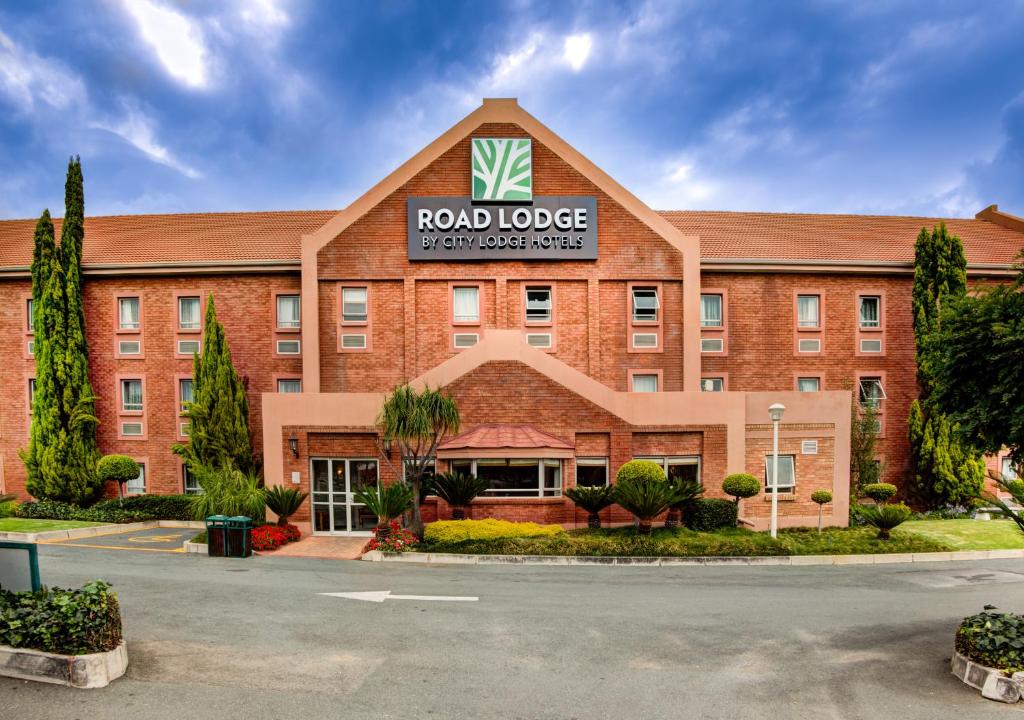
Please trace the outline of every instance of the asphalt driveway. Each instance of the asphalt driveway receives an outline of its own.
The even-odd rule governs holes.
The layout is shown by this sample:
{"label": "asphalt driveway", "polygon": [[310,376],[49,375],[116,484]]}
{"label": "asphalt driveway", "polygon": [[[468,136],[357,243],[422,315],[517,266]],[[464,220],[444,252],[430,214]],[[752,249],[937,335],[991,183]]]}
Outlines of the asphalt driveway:
{"label": "asphalt driveway", "polygon": [[[21,720],[94,717],[174,719],[185,717],[420,718],[892,718],[911,719],[1015,717],[1018,709],[984,700],[950,676],[947,662],[957,621],[990,603],[1007,610],[1024,610],[1024,561],[845,567],[682,567],[678,568],[462,566],[432,567],[272,557],[238,560],[47,545],[40,549],[44,583],[68,587],[98,576],[112,582],[120,594],[130,661],[128,675],[104,690],[82,691],[0,679],[3,715]],[[390,591],[393,595],[375,602],[320,595],[325,593]],[[476,602],[433,600],[424,596],[477,597]]]}

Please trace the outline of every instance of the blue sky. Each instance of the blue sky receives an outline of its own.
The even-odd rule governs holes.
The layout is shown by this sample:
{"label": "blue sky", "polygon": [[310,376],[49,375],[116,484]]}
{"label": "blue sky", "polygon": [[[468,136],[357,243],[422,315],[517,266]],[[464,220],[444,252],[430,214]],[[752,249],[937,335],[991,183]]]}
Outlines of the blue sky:
{"label": "blue sky", "polygon": [[66,158],[75,152],[83,158],[89,214],[343,207],[489,96],[517,96],[524,107],[655,208],[880,213],[969,216],[993,201],[1009,212],[1024,214],[1024,1],[918,2],[819,0],[808,2],[570,2],[355,2],[299,0],[58,0],[44,3],[9,0],[0,5],[0,217],[34,217],[46,206],[60,213]]}

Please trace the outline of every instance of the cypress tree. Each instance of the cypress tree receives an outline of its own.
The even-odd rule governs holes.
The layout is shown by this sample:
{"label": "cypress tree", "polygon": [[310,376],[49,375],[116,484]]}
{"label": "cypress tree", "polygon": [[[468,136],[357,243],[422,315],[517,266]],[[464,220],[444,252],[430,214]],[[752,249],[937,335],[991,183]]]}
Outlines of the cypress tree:
{"label": "cypress tree", "polygon": [[191,469],[212,469],[232,467],[245,471],[254,469],[255,463],[252,451],[249,423],[249,407],[245,385],[234,368],[223,325],[217,320],[213,294],[208,297],[201,352],[193,358],[193,401],[186,409],[185,414],[190,423],[189,443],[174,445],[174,451],[184,458]]}
{"label": "cypress tree", "polygon": [[62,224],[60,256],[65,285],[66,321],[66,338],[64,350],[66,357],[66,381],[62,390],[62,416],[68,432],[68,450],[65,471],[69,497],[78,497],[80,502],[90,499],[102,488],[95,469],[99,458],[95,432],[98,422],[95,415],[95,400],[89,376],[88,350],[82,292],[82,270],[81,265],[84,236],[84,191],[80,160],[76,157],[69,160],[65,190],[65,216]]}
{"label": "cypress tree", "polygon": [[920,501],[930,506],[963,503],[978,495],[983,487],[985,472],[984,460],[975,449],[962,446],[959,437],[959,427],[951,423],[931,401],[934,384],[932,353],[929,348],[930,338],[940,330],[940,317],[943,305],[967,294],[966,259],[960,237],[950,235],[943,223],[930,231],[922,227],[915,243],[915,269],[912,299],[917,368],[920,398],[912,403],[908,423],[914,491]]}

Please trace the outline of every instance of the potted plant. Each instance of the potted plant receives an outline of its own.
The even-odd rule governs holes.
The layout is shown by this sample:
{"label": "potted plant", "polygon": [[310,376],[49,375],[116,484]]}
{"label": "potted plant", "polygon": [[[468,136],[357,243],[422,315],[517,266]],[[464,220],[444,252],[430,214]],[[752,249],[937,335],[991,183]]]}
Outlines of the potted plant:
{"label": "potted plant", "polygon": [[298,511],[309,493],[281,485],[277,485],[265,489],[266,506],[278,516],[277,525],[282,527],[288,524],[288,519]]}
{"label": "potted plant", "polygon": [[452,507],[452,520],[465,520],[467,506],[490,486],[490,482],[474,475],[454,472],[436,474],[432,481],[432,491],[444,500]]}
{"label": "potted plant", "polygon": [[601,527],[601,521],[598,513],[604,509],[615,503],[613,486],[604,485],[602,486],[577,486],[565,489],[565,494],[574,504],[588,513],[588,528],[597,529]]}
{"label": "potted plant", "polygon": [[379,488],[372,488],[360,490],[354,493],[355,502],[363,504],[378,517],[378,522],[376,530],[376,536],[381,539],[386,538],[391,533],[390,522],[403,514],[413,506],[413,488],[401,482],[394,482]]}

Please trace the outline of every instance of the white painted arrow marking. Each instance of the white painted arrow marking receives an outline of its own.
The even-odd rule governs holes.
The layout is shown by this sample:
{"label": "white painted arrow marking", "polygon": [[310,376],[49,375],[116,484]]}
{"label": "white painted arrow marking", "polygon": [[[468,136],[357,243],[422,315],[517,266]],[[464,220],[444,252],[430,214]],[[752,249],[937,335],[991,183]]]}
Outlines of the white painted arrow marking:
{"label": "white painted arrow marking", "polygon": [[366,591],[358,592],[319,593],[319,595],[371,602],[382,603],[387,599],[433,601],[460,602],[476,602],[480,598],[468,596],[436,596],[414,595],[401,595],[393,594],[389,591]]}

